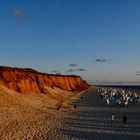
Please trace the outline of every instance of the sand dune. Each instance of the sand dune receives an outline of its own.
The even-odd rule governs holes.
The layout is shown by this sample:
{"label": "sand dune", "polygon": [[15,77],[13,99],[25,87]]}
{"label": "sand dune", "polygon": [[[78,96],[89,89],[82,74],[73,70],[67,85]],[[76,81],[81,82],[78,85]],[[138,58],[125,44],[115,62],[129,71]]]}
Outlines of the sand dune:
{"label": "sand dune", "polygon": [[[49,131],[57,126],[59,122],[56,115],[59,113],[56,109],[56,105],[60,103],[63,98],[64,101],[64,99],[69,96],[73,94],[72,93],[56,88],[55,89],[51,89],[47,88],[51,91],[51,93],[47,95],[43,94],[35,94],[31,93],[27,94],[21,94],[17,92],[13,91],[2,86],[0,88],[0,139],[10,140],[11,139],[15,139],[19,140],[24,139],[44,139]],[[52,98],[52,96],[54,97],[56,98]]]}

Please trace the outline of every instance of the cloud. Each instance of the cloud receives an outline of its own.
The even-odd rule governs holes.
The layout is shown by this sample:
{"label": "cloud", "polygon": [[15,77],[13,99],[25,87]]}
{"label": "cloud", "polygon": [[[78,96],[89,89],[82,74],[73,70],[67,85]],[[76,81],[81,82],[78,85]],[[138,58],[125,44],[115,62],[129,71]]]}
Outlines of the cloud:
{"label": "cloud", "polygon": [[27,10],[23,12],[23,10],[15,8],[15,9],[12,10],[12,14],[17,20],[18,21],[22,21],[22,20],[31,18],[32,14],[32,8],[28,9]]}
{"label": "cloud", "polygon": [[107,62],[107,59],[97,59],[94,61],[99,62]]}
{"label": "cloud", "polygon": [[109,75],[113,75],[112,71],[111,73],[110,71]]}
{"label": "cloud", "polygon": [[55,70],[53,70],[52,73],[59,73],[59,71]]}
{"label": "cloud", "polygon": [[102,62],[100,63],[104,62],[108,62],[112,61],[110,58],[108,59],[103,58],[101,59],[98,58],[94,61],[98,62]]}
{"label": "cloud", "polygon": [[129,81],[126,83],[131,84],[139,85],[140,83],[140,81]]}
{"label": "cloud", "polygon": [[77,71],[86,71],[86,69],[80,68],[78,69],[75,70]]}
{"label": "cloud", "polygon": [[12,12],[13,16],[15,16],[17,20],[22,20],[24,17],[23,12],[19,9],[13,9]]}
{"label": "cloud", "polygon": [[116,84],[124,84],[124,81],[117,81]]}
{"label": "cloud", "polygon": [[69,64],[69,66],[70,66],[74,67],[78,65],[76,64]]}
{"label": "cloud", "polygon": [[86,71],[86,69],[80,68],[76,69],[70,69],[65,71],[68,72],[77,72],[82,71],[82,72]]}
{"label": "cloud", "polygon": [[68,69],[70,70],[66,70],[66,72],[74,72],[76,70]]}
{"label": "cloud", "polygon": [[109,81],[103,80],[99,81],[101,80],[96,80],[95,83],[100,85],[104,84],[102,85],[118,85],[125,84],[125,82],[123,81]]}
{"label": "cloud", "polygon": [[138,70],[136,73],[136,76],[140,76],[140,72]]}

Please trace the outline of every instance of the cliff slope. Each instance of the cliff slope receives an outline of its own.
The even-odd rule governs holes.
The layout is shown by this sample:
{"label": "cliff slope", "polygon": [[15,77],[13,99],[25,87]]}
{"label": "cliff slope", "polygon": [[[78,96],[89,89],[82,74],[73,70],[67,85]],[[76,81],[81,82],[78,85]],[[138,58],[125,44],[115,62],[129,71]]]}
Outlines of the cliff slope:
{"label": "cliff slope", "polygon": [[8,88],[21,93],[31,92],[40,93],[46,93],[48,92],[46,87],[50,87],[52,88],[57,87],[64,90],[71,91],[76,91],[78,92],[86,89],[90,87],[90,85],[85,82],[87,81],[81,80],[83,79],[79,76],[69,75],[52,75],[44,73],[39,72],[35,70],[28,68],[14,68],[10,67],[0,66],[0,85],[2,85]]}

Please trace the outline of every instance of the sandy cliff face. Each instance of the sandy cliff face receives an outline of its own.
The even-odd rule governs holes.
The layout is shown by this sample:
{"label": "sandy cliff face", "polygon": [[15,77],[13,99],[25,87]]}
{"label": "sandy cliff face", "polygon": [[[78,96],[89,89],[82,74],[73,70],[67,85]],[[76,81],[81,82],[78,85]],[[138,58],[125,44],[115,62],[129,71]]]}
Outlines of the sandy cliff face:
{"label": "sandy cliff face", "polygon": [[59,75],[50,75],[45,73],[41,73],[32,69],[26,68],[20,68],[2,67],[1,65],[0,70],[0,85],[2,85],[10,89],[17,91],[21,93],[31,92],[42,93],[47,93],[47,89],[44,87],[52,87],[50,88],[58,87],[65,90],[70,91],[80,91],[89,88],[89,85],[85,82],[87,81],[82,80],[81,77],[77,76]]}

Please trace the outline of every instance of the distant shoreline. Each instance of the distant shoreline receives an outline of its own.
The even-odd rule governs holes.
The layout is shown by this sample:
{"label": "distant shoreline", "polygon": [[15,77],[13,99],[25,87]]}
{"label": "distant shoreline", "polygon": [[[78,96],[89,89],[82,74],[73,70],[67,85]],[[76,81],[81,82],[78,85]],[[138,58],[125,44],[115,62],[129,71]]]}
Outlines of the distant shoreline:
{"label": "distant shoreline", "polygon": [[131,90],[140,90],[140,85],[94,85],[97,87],[106,87],[119,88]]}

